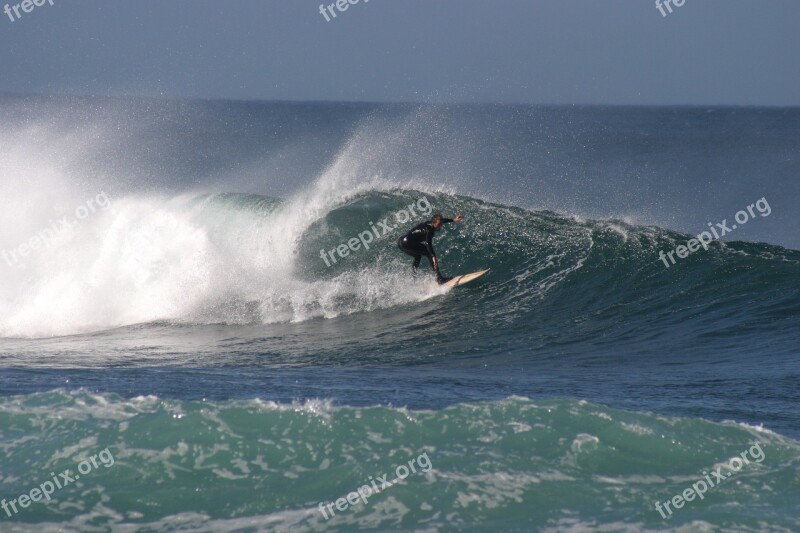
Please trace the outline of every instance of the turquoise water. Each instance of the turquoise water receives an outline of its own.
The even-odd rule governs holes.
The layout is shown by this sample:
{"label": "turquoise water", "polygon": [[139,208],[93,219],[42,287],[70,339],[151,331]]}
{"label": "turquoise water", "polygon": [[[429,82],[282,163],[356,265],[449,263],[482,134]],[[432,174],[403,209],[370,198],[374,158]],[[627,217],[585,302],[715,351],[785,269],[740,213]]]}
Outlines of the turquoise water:
{"label": "turquoise water", "polygon": [[[67,531],[112,528],[116,530],[289,531],[410,530],[414,529],[527,531],[538,530],[703,528],[713,526],[727,530],[754,531],[796,529],[797,502],[800,495],[800,444],[765,429],[736,423],[720,423],[615,410],[582,401],[515,398],[491,402],[458,404],[442,410],[415,410],[380,407],[334,407],[320,400],[286,405],[257,400],[225,401],[186,401],[57,391],[5,399],[0,406],[4,448],[3,494],[24,493],[49,472],[74,468],[77,461],[108,446],[115,460],[110,468],[102,465],[74,484],[56,492],[50,503],[36,503],[13,517],[20,530],[41,531],[58,526]],[[729,478],[663,520],[653,504],[667,500],[756,444],[763,453]],[[404,480],[326,520],[318,504],[332,502],[384,475],[391,482],[400,466],[425,453],[429,471],[408,472]],[[68,454],[63,453],[66,440],[73,443]],[[35,446],[28,438],[37,434]]]}

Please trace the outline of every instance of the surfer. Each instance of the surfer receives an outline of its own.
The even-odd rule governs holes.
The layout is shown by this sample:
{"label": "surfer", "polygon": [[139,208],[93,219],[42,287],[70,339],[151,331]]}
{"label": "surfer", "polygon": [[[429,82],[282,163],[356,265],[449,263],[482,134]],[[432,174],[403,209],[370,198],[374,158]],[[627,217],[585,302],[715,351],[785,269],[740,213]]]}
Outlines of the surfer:
{"label": "surfer", "polygon": [[427,257],[436,275],[437,283],[442,284],[452,279],[452,277],[443,277],[440,272],[439,263],[432,245],[432,240],[435,232],[439,230],[444,223],[459,222],[463,220],[463,216],[459,214],[453,219],[444,218],[442,215],[437,213],[433,216],[431,220],[419,224],[406,234],[398,239],[398,245],[401,250],[414,258],[412,266],[414,272],[416,273],[420,263],[422,255]]}

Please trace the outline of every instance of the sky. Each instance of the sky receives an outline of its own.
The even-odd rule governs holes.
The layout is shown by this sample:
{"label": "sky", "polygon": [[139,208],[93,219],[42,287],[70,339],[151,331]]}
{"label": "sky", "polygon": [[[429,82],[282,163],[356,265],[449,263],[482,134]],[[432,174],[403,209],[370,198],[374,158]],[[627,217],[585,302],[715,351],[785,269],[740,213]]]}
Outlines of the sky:
{"label": "sky", "polygon": [[49,0],[16,18],[13,7],[19,2],[8,2],[10,15],[0,12],[0,91],[18,93],[154,96],[176,98],[422,102],[440,103],[461,102],[652,105],[800,105],[800,0],[687,0],[664,17],[652,0],[362,0],[334,17],[321,14],[318,0]]}

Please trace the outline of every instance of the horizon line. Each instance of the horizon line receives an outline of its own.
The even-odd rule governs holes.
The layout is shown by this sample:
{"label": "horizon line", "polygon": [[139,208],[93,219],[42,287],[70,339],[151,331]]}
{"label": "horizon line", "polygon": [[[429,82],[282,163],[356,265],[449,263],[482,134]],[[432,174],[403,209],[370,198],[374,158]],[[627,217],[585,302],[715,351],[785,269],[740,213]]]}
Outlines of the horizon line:
{"label": "horizon line", "polygon": [[225,102],[248,103],[311,104],[346,104],[379,105],[436,106],[497,106],[520,107],[619,107],[652,108],[754,108],[781,109],[800,109],[800,104],[736,104],[702,103],[661,104],[655,103],[592,103],[536,102],[466,101],[438,102],[383,100],[360,100],[344,99],[340,100],[322,99],[251,98],[180,96],[159,96],[136,94],[119,95],[90,93],[54,93],[32,92],[28,93],[0,90],[0,95],[15,97],[72,98],[139,99],[143,100],[174,101]]}

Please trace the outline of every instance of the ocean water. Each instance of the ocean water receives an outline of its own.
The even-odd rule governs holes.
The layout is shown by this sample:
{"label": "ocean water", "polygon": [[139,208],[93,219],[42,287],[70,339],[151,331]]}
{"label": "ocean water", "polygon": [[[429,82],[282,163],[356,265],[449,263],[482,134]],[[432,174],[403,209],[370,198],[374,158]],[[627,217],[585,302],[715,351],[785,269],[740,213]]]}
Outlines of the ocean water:
{"label": "ocean water", "polygon": [[[456,106],[142,100],[4,95],[0,102],[0,497],[17,505],[0,509],[0,531],[357,531],[800,531],[800,362],[800,239],[799,228],[800,113],[797,109]],[[416,277],[394,240],[433,212],[466,217],[438,234],[434,243],[447,276],[491,267],[486,277],[448,292],[434,284],[427,264]],[[660,256],[720,224],[731,232],[671,264]],[[352,503],[346,497],[365,486],[375,492]],[[19,495],[40,496],[23,507]]]}

